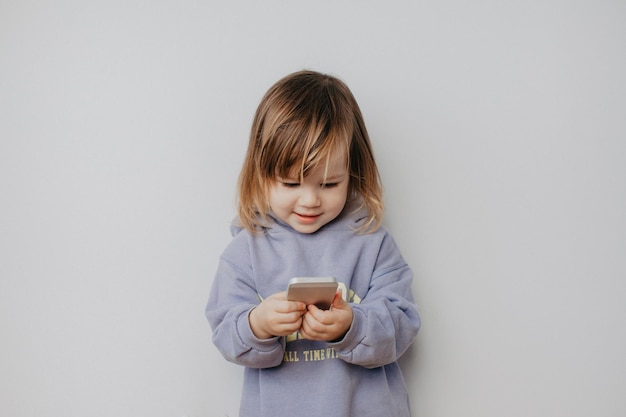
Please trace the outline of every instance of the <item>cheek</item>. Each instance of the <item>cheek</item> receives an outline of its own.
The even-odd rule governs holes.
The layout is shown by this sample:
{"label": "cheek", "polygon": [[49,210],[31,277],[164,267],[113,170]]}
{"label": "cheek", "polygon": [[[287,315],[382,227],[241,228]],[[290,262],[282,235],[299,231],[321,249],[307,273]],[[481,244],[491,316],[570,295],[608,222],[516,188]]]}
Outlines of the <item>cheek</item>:
{"label": "cheek", "polygon": [[279,200],[278,196],[279,194],[275,187],[273,187],[269,190],[268,197],[268,202],[270,206],[271,207],[277,206],[276,205],[278,200]]}
{"label": "cheek", "polygon": [[289,194],[287,190],[276,187],[270,189],[268,198],[270,206],[272,209],[276,210],[285,205],[289,203]]}
{"label": "cheek", "polygon": [[342,207],[337,207],[338,209],[342,209],[345,204],[347,200],[347,187],[343,187],[342,189],[338,189],[337,191],[338,192],[333,194],[332,199],[332,204],[336,206],[340,206]]}

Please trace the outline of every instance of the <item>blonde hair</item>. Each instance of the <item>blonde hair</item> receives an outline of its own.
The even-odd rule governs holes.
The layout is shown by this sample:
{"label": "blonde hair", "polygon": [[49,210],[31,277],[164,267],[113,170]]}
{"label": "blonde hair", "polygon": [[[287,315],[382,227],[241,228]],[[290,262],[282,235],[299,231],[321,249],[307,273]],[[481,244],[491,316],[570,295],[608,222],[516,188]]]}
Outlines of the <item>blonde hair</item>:
{"label": "blonde hair", "polygon": [[303,178],[311,168],[328,159],[331,154],[346,150],[349,175],[348,200],[361,197],[361,205],[358,209],[365,207],[368,215],[358,232],[372,232],[380,226],[383,214],[382,187],[371,144],[359,106],[346,84],[336,77],[312,71],[299,71],[283,78],[270,88],[260,102],[253,121],[247,152],[239,178],[237,204],[239,220],[242,226],[253,233],[268,225],[269,204],[268,199],[269,189],[277,177],[287,177],[295,171]]}

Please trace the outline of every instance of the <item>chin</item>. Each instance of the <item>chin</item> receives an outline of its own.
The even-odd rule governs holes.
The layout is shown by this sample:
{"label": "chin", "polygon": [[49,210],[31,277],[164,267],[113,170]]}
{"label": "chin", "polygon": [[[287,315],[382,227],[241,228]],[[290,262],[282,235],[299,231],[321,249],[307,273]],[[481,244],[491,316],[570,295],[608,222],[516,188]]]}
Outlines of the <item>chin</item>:
{"label": "chin", "polygon": [[323,226],[310,226],[306,227],[298,226],[296,227],[292,227],[298,232],[304,234],[311,234],[316,232]]}

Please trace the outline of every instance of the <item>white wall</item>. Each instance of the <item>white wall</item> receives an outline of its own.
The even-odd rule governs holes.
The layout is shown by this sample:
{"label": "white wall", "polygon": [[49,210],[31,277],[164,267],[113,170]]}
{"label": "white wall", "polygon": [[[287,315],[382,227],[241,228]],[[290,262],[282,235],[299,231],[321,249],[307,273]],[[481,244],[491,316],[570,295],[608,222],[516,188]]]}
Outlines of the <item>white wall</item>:
{"label": "white wall", "polygon": [[87,1],[0,0],[0,415],[10,417],[182,417],[236,416],[243,369],[224,361],[213,346],[203,310],[219,254],[228,241],[235,182],[255,106],[266,89],[281,76],[304,67],[338,74],[348,83],[362,106],[375,146],[386,188],[387,222],[417,275],[414,287],[425,323],[417,342],[402,361],[417,417],[523,417],[622,416],[626,414],[626,256],[626,3],[618,0],[436,1],[269,1],[217,2],[185,0]]}

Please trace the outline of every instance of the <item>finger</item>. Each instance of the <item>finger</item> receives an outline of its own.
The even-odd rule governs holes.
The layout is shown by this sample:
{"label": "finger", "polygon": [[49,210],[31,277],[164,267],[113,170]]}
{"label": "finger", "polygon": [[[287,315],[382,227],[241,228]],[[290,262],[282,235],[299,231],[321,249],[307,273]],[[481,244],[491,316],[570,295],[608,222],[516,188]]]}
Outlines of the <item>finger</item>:
{"label": "finger", "polygon": [[[311,304],[308,308],[307,316],[311,316],[311,319],[315,321],[319,325],[327,325],[331,324],[334,320],[335,313],[331,310],[323,310]],[[313,321],[312,324],[313,326]]]}
{"label": "finger", "polygon": [[302,319],[299,315],[296,320],[281,321],[277,321],[272,324],[272,328],[276,335],[282,336],[290,334],[298,330],[302,327]]}
{"label": "finger", "polygon": [[275,311],[282,314],[297,313],[302,316],[306,310],[306,304],[299,301],[276,300],[273,306]]}
{"label": "finger", "polygon": [[[308,312],[304,317],[302,327],[304,327],[308,333],[314,335],[318,337],[326,333],[326,327],[327,325],[322,322],[315,317],[314,313]],[[316,313],[320,314],[324,314],[324,311],[318,309]]]}
{"label": "finger", "polygon": [[343,298],[342,292],[341,290],[337,290],[333,299],[332,304],[333,308],[339,308],[347,303]]}
{"label": "finger", "polygon": [[300,329],[300,336],[304,338],[304,339],[313,340],[326,340],[327,338],[326,333],[324,332],[319,332],[315,330],[309,326],[303,325]]}
{"label": "finger", "polygon": [[317,340],[318,338],[315,332],[311,331],[310,327],[304,324],[304,321],[303,323],[299,330],[300,336],[305,339],[310,340]]}

